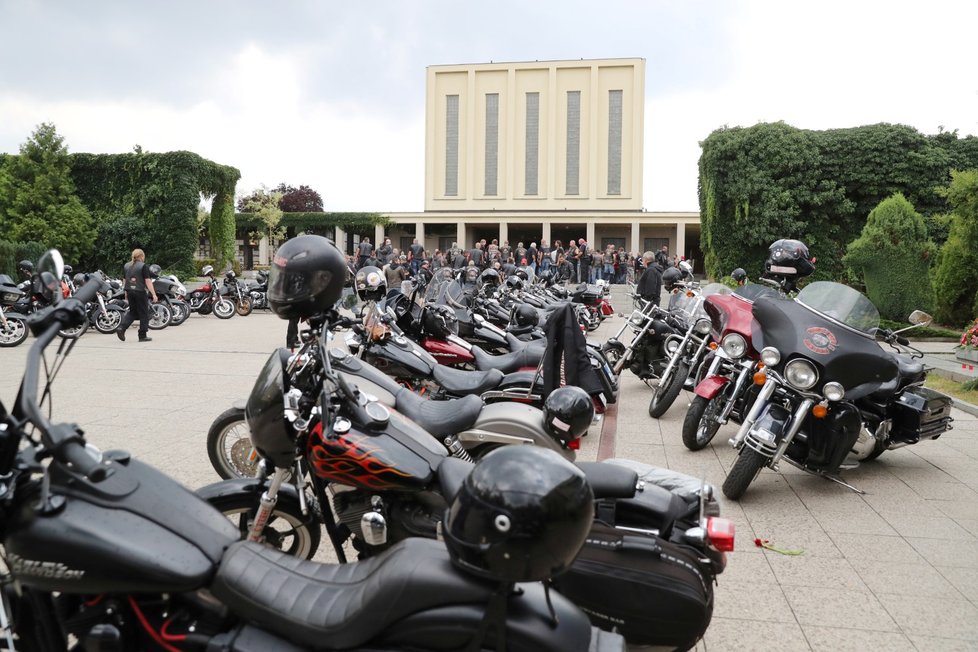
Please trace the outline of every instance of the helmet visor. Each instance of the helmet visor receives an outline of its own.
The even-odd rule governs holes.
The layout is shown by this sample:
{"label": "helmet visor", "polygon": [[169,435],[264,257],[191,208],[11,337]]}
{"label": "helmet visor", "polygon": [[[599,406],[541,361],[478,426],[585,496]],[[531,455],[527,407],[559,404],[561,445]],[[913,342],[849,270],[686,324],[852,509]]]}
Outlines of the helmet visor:
{"label": "helmet visor", "polygon": [[273,265],[269,280],[268,299],[283,304],[299,303],[315,298],[327,290],[333,277],[332,271],[324,270],[311,270],[293,271],[285,270]]}

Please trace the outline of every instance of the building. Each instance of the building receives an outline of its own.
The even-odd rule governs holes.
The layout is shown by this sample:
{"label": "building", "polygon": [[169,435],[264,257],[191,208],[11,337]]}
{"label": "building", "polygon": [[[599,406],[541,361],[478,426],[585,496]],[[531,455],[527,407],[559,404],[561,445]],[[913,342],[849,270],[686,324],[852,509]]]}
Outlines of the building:
{"label": "building", "polygon": [[660,248],[665,243],[673,253],[700,260],[698,212],[650,212],[643,207],[643,187],[645,60],[637,58],[590,60],[447,65],[430,66],[427,70],[426,109],[425,205],[422,213],[390,213],[395,227],[376,227],[375,242],[389,236],[396,247],[407,247],[416,236],[428,250],[447,249],[454,243],[469,249],[479,239],[525,243],[585,238],[592,247],[623,246],[632,253]]}

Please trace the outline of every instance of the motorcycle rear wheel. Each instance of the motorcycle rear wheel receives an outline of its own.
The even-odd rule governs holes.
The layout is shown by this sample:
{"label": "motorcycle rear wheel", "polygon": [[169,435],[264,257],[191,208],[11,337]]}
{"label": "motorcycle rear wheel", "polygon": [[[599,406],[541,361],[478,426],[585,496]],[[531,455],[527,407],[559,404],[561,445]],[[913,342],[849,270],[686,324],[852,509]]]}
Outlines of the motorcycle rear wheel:
{"label": "motorcycle rear wheel", "polygon": [[260,457],[250,441],[250,429],[243,409],[232,407],[221,414],[213,421],[208,431],[206,444],[209,459],[214,470],[224,479],[251,478],[257,475]]}
{"label": "motorcycle rear wheel", "polygon": [[152,303],[150,310],[150,318],[148,326],[150,330],[162,330],[168,326],[172,318],[172,314],[168,306],[163,303]]}
{"label": "motorcycle rear wheel", "polygon": [[216,316],[221,319],[229,319],[236,314],[235,304],[226,299],[221,299],[213,304],[213,311]]}
{"label": "motorcycle rear wheel", "polygon": [[254,306],[250,297],[241,297],[236,304],[236,311],[238,315],[243,317],[251,314]]}
{"label": "motorcycle rear wheel", "polygon": [[[304,559],[311,559],[317,551],[321,540],[321,528],[310,509],[310,516],[304,516],[297,499],[287,493],[279,492],[275,506],[263,531],[262,543],[290,555]],[[209,499],[210,504],[227,516],[239,529],[242,539],[246,537],[257,510],[258,504],[257,497],[251,493],[238,493]]]}
{"label": "motorcycle rear wheel", "polygon": [[722,485],[723,495],[732,500],[739,500],[760,472],[767,464],[768,458],[748,447],[744,446]]}
{"label": "motorcycle rear wheel", "polygon": [[654,418],[658,418],[666,413],[678,396],[682,389],[689,372],[689,369],[685,362],[680,360],[674,367],[669,378],[665,380],[665,385],[660,381],[659,385],[654,388],[654,392],[649,405],[649,415]]}
{"label": "motorcycle rear wheel", "polygon": [[683,422],[682,435],[683,444],[691,451],[697,451],[706,447],[715,436],[721,425],[718,418],[723,406],[723,397],[726,395],[722,393],[713,399],[708,399],[701,396],[696,396],[691,403]]}
{"label": "motorcycle rear wheel", "polygon": [[0,347],[8,348],[17,346],[27,339],[28,331],[24,319],[6,314],[7,327],[0,326]]}

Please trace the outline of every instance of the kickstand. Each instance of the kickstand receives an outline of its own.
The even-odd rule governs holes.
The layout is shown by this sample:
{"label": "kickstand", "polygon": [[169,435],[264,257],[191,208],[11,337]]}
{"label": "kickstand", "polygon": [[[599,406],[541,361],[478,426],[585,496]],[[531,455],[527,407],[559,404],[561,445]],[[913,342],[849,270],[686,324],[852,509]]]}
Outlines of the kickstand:
{"label": "kickstand", "polygon": [[845,487],[858,494],[862,495],[866,495],[866,492],[848,483],[837,476],[828,474],[817,474],[829,480]]}

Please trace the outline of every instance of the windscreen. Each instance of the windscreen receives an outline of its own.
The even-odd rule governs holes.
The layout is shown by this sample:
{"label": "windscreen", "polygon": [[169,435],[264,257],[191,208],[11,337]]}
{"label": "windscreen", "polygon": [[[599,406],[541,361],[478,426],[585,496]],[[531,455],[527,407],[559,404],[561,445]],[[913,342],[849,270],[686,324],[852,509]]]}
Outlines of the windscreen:
{"label": "windscreen", "polygon": [[878,311],[870,300],[858,291],[848,286],[828,281],[820,281],[808,285],[798,294],[796,301],[808,309],[866,334],[873,335],[879,326],[880,318]]}

